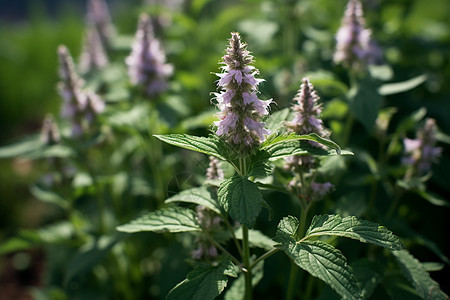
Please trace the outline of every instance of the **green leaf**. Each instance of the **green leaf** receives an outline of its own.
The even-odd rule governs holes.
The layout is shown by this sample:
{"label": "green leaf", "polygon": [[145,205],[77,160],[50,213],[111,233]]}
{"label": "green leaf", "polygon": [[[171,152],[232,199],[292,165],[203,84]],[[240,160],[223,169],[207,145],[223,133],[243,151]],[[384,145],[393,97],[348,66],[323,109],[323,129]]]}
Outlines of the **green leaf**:
{"label": "green leaf", "polygon": [[289,116],[292,112],[289,108],[285,108],[278,111],[273,112],[267,120],[266,123],[266,128],[267,128],[272,132],[277,132],[283,129],[284,127],[284,123],[287,119],[288,121]]}
{"label": "green leaf", "polygon": [[230,259],[226,259],[217,266],[203,265],[197,266],[193,271],[188,274],[186,279],[173,288],[169,293],[167,297],[168,300],[187,299],[193,299],[203,300],[214,299],[219,296],[227,285],[229,275],[235,277],[237,276],[234,270],[234,266]]}
{"label": "green leaf", "polygon": [[40,139],[39,135],[34,135],[22,139],[12,144],[4,146],[0,148],[0,158],[9,158],[23,156],[29,153],[39,147],[42,147],[42,143]]}
{"label": "green leaf", "polygon": [[448,299],[448,297],[440,288],[438,283],[434,281],[424,269],[421,263],[415,258],[406,250],[402,250],[393,252],[394,255],[404,275],[413,285],[418,294],[424,299]]}
{"label": "green leaf", "polygon": [[383,277],[382,275],[385,271],[379,263],[371,261],[364,259],[355,262],[351,264],[352,269],[358,281],[358,285],[360,286],[361,290],[361,295],[363,299],[369,299],[380,282],[382,281]]}
{"label": "green leaf", "polygon": [[144,231],[163,232],[177,232],[200,231],[201,229],[196,220],[196,215],[194,211],[190,209],[179,207],[171,207],[155,211],[128,223],[117,227],[118,232],[119,231],[131,233]]}
{"label": "green leaf", "polygon": [[[261,232],[257,230],[249,230],[249,242],[250,246],[254,247],[258,247],[266,250],[270,250],[274,248],[274,241],[270,238],[265,235]],[[240,228],[234,232],[237,239],[242,240],[243,236],[242,235],[242,229]]]}
{"label": "green leaf", "polygon": [[320,215],[313,218],[312,223],[306,233],[305,238],[308,238],[313,236],[332,235],[346,237],[358,240],[365,243],[370,243],[387,248],[390,250],[399,250],[404,249],[404,246],[397,236],[396,236],[389,230],[383,226],[373,222],[365,220],[361,220],[353,216],[343,218],[338,215]]}
{"label": "green leaf", "polygon": [[365,128],[368,132],[372,132],[379,111],[382,105],[382,98],[377,90],[378,86],[378,82],[368,77],[366,77],[357,82],[357,85],[351,89],[348,95],[349,101],[349,106],[355,118],[362,123]]}
{"label": "green leaf", "polygon": [[[272,161],[294,155],[316,155],[320,156],[339,155],[353,155],[353,153],[345,150],[341,151],[339,146],[332,141],[322,138],[315,134],[311,134],[307,135],[284,135],[277,137],[275,137],[263,144],[260,150],[258,151],[253,159],[254,163],[261,161],[271,160]],[[328,147],[327,149],[316,147],[304,141],[314,141],[319,143]]]}
{"label": "green leaf", "polygon": [[41,140],[39,135],[33,135],[27,137],[12,144],[4,146],[0,148],[0,158],[8,158],[21,157],[31,159],[38,159],[54,157],[66,158],[75,155],[74,151],[70,148],[66,146],[59,144],[51,145],[47,145],[43,144]]}
{"label": "green leaf", "polygon": [[293,140],[304,140],[313,141],[319,143],[332,149],[336,150],[337,154],[340,154],[341,149],[337,144],[330,140],[322,137],[314,133],[306,135],[297,135],[293,133],[292,134],[288,134],[274,135],[270,136],[261,146],[261,151],[271,146]]}
{"label": "green leaf", "polygon": [[299,222],[295,217],[289,216],[282,219],[278,226],[276,235],[274,240],[281,244],[276,246],[281,249],[300,267],[308,272],[312,275],[322,280],[335,290],[338,294],[347,299],[357,299],[361,297],[361,293],[352,270],[348,265],[345,258],[340,251],[328,244],[321,241],[297,241],[295,237]]}
{"label": "green leaf", "polygon": [[402,82],[384,84],[378,89],[378,93],[383,96],[395,94],[411,90],[425,82],[427,80],[427,76],[424,74],[421,75]]}
{"label": "green leaf", "polygon": [[9,239],[5,241],[0,244],[0,255],[21,250],[24,250],[44,245],[45,244],[65,244],[70,243],[70,240],[74,233],[74,229],[72,224],[68,221],[64,221],[37,229],[33,229],[21,230],[17,236]]}
{"label": "green leaf", "polygon": [[158,139],[169,144],[180,147],[186,149],[210,155],[218,158],[223,160],[227,159],[221,154],[220,147],[220,140],[209,137],[208,138],[195,136],[184,134],[170,134],[168,135],[153,135]]}
{"label": "green leaf", "polygon": [[79,253],[73,257],[67,267],[67,271],[65,275],[64,282],[66,286],[73,279],[78,276],[82,275],[90,270],[102,261],[109,252],[113,247],[120,239],[119,237],[113,237],[103,236],[98,240],[93,241],[91,245],[85,249],[81,249]]}
{"label": "green leaf", "polygon": [[197,187],[199,188],[194,188],[183,191],[165,200],[166,203],[177,202],[193,203],[194,204],[201,205],[217,213],[217,214],[221,214],[220,208],[216,200],[212,196],[210,191],[205,187]]}
{"label": "green leaf", "polygon": [[256,184],[241,176],[235,176],[223,182],[220,187],[218,193],[219,201],[223,208],[227,211],[233,219],[250,228],[253,227],[255,221],[261,210],[263,198]]}
{"label": "green leaf", "polygon": [[[224,299],[227,300],[245,300],[245,277],[242,272],[239,277],[234,281],[229,289],[227,289]],[[252,286],[254,287],[260,282],[263,277],[264,273],[264,261],[262,261],[252,268]]]}
{"label": "green leaf", "polygon": [[64,198],[53,191],[44,189],[44,188],[38,185],[33,185],[30,190],[33,196],[42,201],[45,202],[54,204],[66,210],[67,209],[69,208],[69,202],[64,199]]}

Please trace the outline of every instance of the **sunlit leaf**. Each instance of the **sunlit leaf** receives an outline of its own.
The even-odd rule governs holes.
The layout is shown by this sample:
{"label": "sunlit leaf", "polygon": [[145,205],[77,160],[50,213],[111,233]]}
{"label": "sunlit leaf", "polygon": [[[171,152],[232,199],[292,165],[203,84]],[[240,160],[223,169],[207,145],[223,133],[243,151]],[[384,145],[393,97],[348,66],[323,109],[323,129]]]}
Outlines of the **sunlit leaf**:
{"label": "sunlit leaf", "polygon": [[117,231],[127,232],[129,233],[145,231],[162,232],[177,232],[198,231],[202,230],[196,220],[196,215],[194,211],[190,209],[179,207],[171,207],[155,211],[128,223],[117,227]]}
{"label": "sunlit leaf", "polygon": [[314,236],[329,235],[333,235],[351,238],[367,243],[370,243],[387,248],[391,250],[399,250],[404,248],[402,243],[397,236],[396,236],[388,229],[373,222],[356,218],[358,217],[351,216],[343,218],[338,215],[322,215],[314,217],[310,226],[305,236],[308,238]]}

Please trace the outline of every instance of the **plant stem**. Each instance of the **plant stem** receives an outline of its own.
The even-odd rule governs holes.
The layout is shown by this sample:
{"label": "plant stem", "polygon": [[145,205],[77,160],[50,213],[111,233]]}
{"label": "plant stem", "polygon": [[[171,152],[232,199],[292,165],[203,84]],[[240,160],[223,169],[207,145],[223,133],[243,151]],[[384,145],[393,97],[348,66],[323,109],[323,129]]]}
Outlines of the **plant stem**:
{"label": "plant stem", "polygon": [[292,259],[290,259],[290,270],[288,288],[286,298],[286,300],[292,300],[294,296],[294,289],[297,277],[298,270],[298,266],[296,265]]}
{"label": "plant stem", "polygon": [[245,279],[245,299],[247,300],[251,300],[252,298],[252,275],[250,261],[249,237],[248,233],[248,229],[246,225],[242,225],[243,237],[242,243],[243,253],[243,264],[245,269],[246,269],[244,273]]}
{"label": "plant stem", "polygon": [[259,262],[264,260],[266,259],[277,252],[280,251],[278,248],[273,248],[262,255],[252,262],[250,266],[253,269]]}

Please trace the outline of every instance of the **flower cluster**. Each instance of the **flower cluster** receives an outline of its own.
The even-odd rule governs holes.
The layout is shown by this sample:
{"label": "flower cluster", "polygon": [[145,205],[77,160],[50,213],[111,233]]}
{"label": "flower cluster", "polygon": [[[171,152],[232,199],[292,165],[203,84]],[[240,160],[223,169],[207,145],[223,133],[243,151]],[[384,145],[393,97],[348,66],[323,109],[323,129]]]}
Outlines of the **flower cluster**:
{"label": "flower cluster", "polygon": [[219,93],[215,93],[215,99],[220,110],[219,116],[221,120],[214,123],[217,127],[216,134],[224,137],[225,141],[236,146],[240,153],[248,151],[261,143],[270,132],[265,128],[265,123],[261,121],[262,117],[269,114],[268,108],[272,100],[263,101],[258,99],[257,90],[258,85],[264,79],[256,79],[255,76],[259,71],[249,64],[253,62],[253,57],[247,49],[246,44],[242,43],[238,33],[232,33],[226,53],[223,57],[224,65],[222,68],[225,72],[217,74],[220,78],[218,82],[218,87],[223,90]]}
{"label": "flower cluster", "polygon": [[[320,117],[322,111],[321,104],[318,103],[319,98],[316,93],[312,84],[310,83],[308,78],[303,78],[302,83],[298,92],[294,99],[296,103],[293,107],[294,117],[292,121],[285,123],[289,131],[300,135],[305,134],[315,133],[323,137],[327,137],[329,133],[323,126],[323,122]],[[303,156],[293,156],[286,158],[287,163],[289,167],[295,170],[299,167],[302,167],[308,169],[312,168],[314,161],[314,156],[305,155]],[[315,147],[322,147],[321,144],[311,141],[310,144]]]}
{"label": "flower cluster", "polygon": [[100,35],[95,27],[87,28],[86,36],[84,41],[83,50],[80,59],[80,64],[79,68],[81,73],[88,73],[92,71],[99,70],[105,67],[108,63],[108,58],[100,38]]}
{"label": "flower cluster", "polygon": [[336,35],[336,51],[333,59],[336,64],[341,64],[347,67],[356,69],[369,64],[378,64],[381,60],[381,51],[377,44],[371,37],[372,34],[370,29],[365,28],[365,21],[363,14],[362,6],[359,0],[349,0],[346,9],[345,14],[342,20],[342,24]]}
{"label": "flower cluster", "polygon": [[[319,98],[308,78],[303,78],[302,83],[298,92],[294,98],[295,104],[292,109],[294,112],[294,117],[290,122],[286,122],[286,126],[289,131],[300,135],[314,133],[322,137],[327,137],[330,133],[323,127],[323,122],[320,117],[322,110],[321,104],[318,102]],[[313,181],[309,182],[309,189],[301,185],[307,183],[295,178],[288,185],[294,189],[307,189],[303,193],[307,198],[308,201],[312,201],[319,200],[325,196],[334,187],[330,182],[318,183]],[[286,167],[296,173],[309,171],[315,166],[315,158],[311,155],[303,155],[301,156],[291,156],[286,158]],[[324,147],[320,144],[313,141],[307,141],[314,147]]]}
{"label": "flower cluster", "polygon": [[112,24],[107,4],[106,4],[105,0],[89,0],[87,4],[87,14],[86,18],[89,27],[93,27],[98,34],[101,41],[103,48],[109,49],[111,43],[111,39],[115,32],[114,26]]}
{"label": "flower cluster", "polygon": [[60,67],[59,72],[61,81],[59,82],[58,86],[60,94],[63,99],[63,106],[61,110],[62,117],[67,118],[71,123],[71,136],[76,137],[83,135],[83,127],[85,128],[93,124],[95,120],[95,116],[104,110],[105,104],[95,93],[88,91],[86,92],[81,90],[83,82],[77,75],[73,61],[68,49],[64,46],[58,47],[59,63]]}
{"label": "flower cluster", "polygon": [[404,164],[409,166],[407,177],[411,177],[415,175],[423,175],[431,169],[431,164],[436,161],[443,149],[439,147],[435,147],[436,141],[436,123],[434,119],[428,118],[425,123],[425,125],[422,129],[418,131],[416,139],[404,138],[404,147],[406,156],[403,160]]}
{"label": "flower cluster", "polygon": [[138,27],[130,56],[127,57],[126,62],[128,66],[128,72],[132,85],[142,86],[145,90],[146,95],[151,96],[157,95],[167,89],[167,84],[166,80],[168,76],[172,74],[173,68],[170,64],[165,63],[166,58],[164,53],[161,49],[159,41],[153,37],[151,22],[147,14],[141,14]]}

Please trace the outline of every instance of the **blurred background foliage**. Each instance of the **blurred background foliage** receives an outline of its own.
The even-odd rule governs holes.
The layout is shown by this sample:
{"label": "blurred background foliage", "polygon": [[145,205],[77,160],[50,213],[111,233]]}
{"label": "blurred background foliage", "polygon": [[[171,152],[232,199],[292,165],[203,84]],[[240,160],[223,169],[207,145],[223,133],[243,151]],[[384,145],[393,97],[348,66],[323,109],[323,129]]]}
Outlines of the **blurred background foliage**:
{"label": "blurred background foliage", "polygon": [[[176,68],[171,83],[169,100],[177,104],[180,116],[194,116],[213,111],[210,101],[210,93],[214,91],[219,59],[231,31],[240,31],[256,59],[255,66],[260,69],[261,75],[266,81],[261,90],[262,99],[273,98],[277,105],[274,110],[288,106],[299,86],[302,77],[309,75],[314,83],[323,102],[333,108],[325,111],[325,123],[340,119],[339,106],[330,106],[346,92],[348,81],[345,70],[333,64],[334,35],[339,26],[346,1],[316,0],[185,0],[113,1],[109,2],[114,25],[119,35],[116,47],[123,49],[123,56],[128,55],[139,12],[148,12],[153,18],[157,36],[161,39],[167,52],[168,60]],[[0,0],[0,146],[6,145],[27,134],[39,131],[44,117],[48,112],[58,115],[61,102],[56,90],[58,78],[56,49],[61,43],[69,47],[76,61],[80,54],[85,26],[85,1],[54,0],[16,1]],[[399,111],[392,120],[393,128],[407,116],[424,106],[429,117],[435,118],[441,132],[450,133],[450,0],[368,0],[364,2],[367,23],[383,50],[385,60],[394,71],[391,81],[400,82],[424,74],[428,77],[425,83],[408,92],[385,96],[383,105],[396,107]],[[28,185],[36,179],[42,166],[38,163],[17,159],[0,161],[0,241],[12,235],[20,228],[36,227],[45,223],[49,207],[33,199],[28,190]],[[425,203],[420,215],[412,215],[411,226],[437,243],[444,253],[450,253],[446,228],[450,228],[447,207],[439,211]],[[450,162],[449,149],[447,145],[429,183],[431,189],[446,199],[450,198],[449,174]],[[442,289],[448,293],[448,270],[439,274]],[[354,140],[365,139],[363,129],[355,132]],[[424,203],[412,198],[410,202],[419,207]],[[270,275],[263,280],[271,281]]]}

